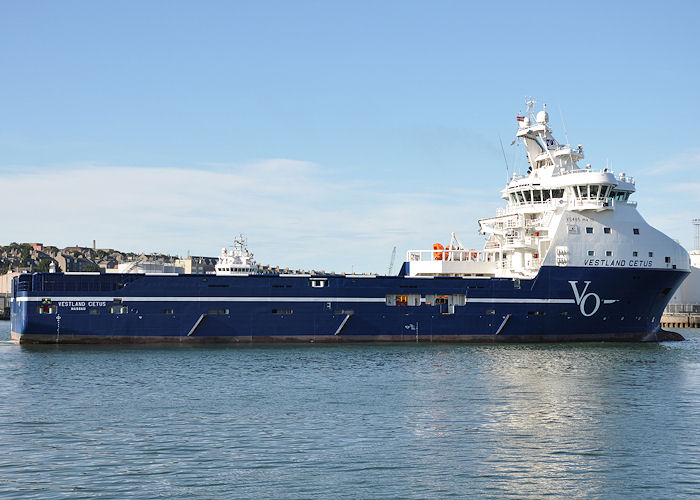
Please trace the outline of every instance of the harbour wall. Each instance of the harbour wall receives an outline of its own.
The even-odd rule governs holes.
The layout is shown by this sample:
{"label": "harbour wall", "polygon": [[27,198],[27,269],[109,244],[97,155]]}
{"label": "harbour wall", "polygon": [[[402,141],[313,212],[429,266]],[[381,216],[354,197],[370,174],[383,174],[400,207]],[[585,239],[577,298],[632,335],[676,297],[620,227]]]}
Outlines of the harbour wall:
{"label": "harbour wall", "polygon": [[700,328],[700,313],[673,313],[665,312],[661,319],[661,326],[665,328]]}

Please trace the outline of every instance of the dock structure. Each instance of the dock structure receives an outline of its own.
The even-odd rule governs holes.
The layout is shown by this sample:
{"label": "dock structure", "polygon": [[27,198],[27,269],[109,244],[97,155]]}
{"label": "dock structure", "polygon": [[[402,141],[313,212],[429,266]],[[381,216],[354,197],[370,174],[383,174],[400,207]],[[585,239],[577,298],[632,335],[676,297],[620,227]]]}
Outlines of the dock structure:
{"label": "dock structure", "polygon": [[10,320],[10,293],[0,293],[0,320]]}
{"label": "dock structure", "polygon": [[665,328],[700,328],[700,314],[683,314],[665,313],[661,319],[661,326]]}

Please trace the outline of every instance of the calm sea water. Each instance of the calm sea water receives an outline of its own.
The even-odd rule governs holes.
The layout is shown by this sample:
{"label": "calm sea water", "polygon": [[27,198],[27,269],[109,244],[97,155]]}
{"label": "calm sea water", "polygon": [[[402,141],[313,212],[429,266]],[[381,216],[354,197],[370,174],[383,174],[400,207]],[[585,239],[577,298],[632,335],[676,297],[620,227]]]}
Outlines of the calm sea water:
{"label": "calm sea water", "polygon": [[[402,498],[495,497],[678,498],[700,495],[700,330],[680,330],[691,340],[679,343],[645,344],[586,343],[561,345],[414,345],[163,347],[21,346],[0,340],[0,497],[7,498],[155,498]],[[0,321],[0,338],[9,340],[9,323]]]}

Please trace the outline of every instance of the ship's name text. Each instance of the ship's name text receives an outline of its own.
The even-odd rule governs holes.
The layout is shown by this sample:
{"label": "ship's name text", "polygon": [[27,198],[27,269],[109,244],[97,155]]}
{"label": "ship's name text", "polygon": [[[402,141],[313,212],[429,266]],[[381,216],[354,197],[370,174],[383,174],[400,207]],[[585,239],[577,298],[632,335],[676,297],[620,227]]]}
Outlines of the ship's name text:
{"label": "ship's name text", "polygon": [[640,267],[652,267],[654,261],[650,260],[644,260],[632,259],[628,260],[624,259],[584,259],[584,266],[595,267],[631,267],[635,268]]}
{"label": "ship's name text", "polygon": [[60,301],[56,303],[60,307],[70,307],[71,310],[85,310],[86,306],[89,307],[106,307],[106,301],[91,301],[87,302],[83,301]]}

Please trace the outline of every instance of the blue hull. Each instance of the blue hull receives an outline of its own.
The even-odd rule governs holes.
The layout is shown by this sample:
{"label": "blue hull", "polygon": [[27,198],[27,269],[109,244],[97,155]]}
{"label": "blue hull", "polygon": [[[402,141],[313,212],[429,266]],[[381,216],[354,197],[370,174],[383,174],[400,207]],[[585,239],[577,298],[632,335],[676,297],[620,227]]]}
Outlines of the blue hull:
{"label": "blue hull", "polygon": [[[543,267],[535,279],[435,277],[437,278],[324,276],[229,276],[195,275],[164,276],[150,275],[92,275],[35,273],[14,278],[11,326],[13,338],[24,343],[255,342],[448,341],[457,342],[506,342],[607,340],[657,340],[663,309],[688,272],[673,270],[606,269]],[[445,297],[456,297],[456,304],[449,304]]]}

